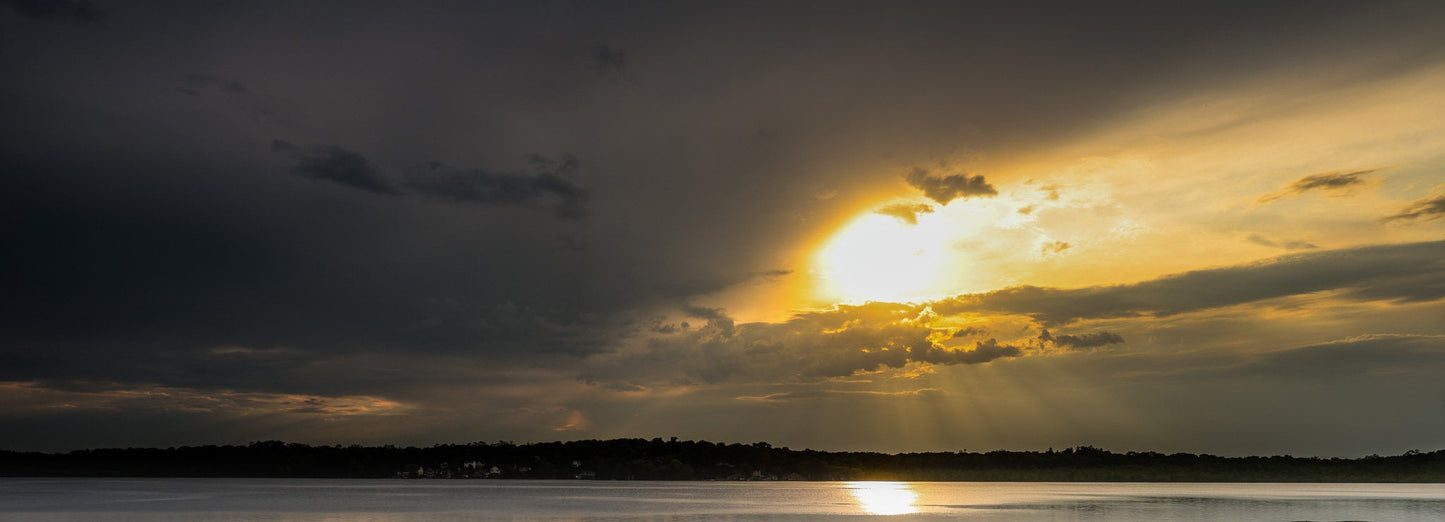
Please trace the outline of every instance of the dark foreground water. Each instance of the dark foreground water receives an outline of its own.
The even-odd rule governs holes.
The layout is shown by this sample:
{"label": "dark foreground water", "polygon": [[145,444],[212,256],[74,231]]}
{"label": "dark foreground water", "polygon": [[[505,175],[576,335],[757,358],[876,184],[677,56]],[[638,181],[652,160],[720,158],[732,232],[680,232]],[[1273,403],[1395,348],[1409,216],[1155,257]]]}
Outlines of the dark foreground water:
{"label": "dark foreground water", "polygon": [[0,479],[0,521],[351,521],[374,522],[437,520],[820,520],[882,516],[894,520],[1167,521],[1224,520],[1445,522],[1445,484],[1289,484],[1023,483],[795,482],[737,482],[442,481],[297,479]]}

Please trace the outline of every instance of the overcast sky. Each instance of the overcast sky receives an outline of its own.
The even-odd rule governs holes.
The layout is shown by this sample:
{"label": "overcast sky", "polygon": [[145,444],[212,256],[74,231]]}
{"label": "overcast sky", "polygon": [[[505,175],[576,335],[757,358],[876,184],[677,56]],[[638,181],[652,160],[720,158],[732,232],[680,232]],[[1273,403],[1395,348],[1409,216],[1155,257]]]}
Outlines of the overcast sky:
{"label": "overcast sky", "polygon": [[1348,456],[1440,449],[1445,431],[1445,24],[1441,2],[132,2],[101,0],[0,0],[0,221],[0,449],[57,451],[93,447],[237,443],[271,439],[324,444],[419,444],[663,436],[820,449],[886,451],[1040,449],[1087,444],[1115,450]]}

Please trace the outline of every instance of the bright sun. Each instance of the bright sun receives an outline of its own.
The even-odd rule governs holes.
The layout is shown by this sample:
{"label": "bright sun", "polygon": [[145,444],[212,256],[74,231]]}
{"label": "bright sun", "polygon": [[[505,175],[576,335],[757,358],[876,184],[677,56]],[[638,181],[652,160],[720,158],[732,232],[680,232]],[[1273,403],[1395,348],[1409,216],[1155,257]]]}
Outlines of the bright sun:
{"label": "bright sun", "polygon": [[950,240],[949,228],[935,215],[920,215],[917,224],[907,224],[893,217],[871,213],[855,219],[841,229],[820,249],[815,258],[816,270],[823,280],[824,293],[831,298],[853,301],[905,301],[925,298],[940,293],[946,276],[946,253]]}

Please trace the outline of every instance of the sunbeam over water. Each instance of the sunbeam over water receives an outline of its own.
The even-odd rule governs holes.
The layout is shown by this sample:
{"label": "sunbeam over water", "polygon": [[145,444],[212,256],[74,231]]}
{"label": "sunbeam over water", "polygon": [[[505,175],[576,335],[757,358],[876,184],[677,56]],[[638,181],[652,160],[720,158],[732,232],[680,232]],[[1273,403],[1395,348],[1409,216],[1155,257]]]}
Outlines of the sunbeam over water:
{"label": "sunbeam over water", "polygon": [[851,494],[857,501],[860,509],[865,513],[875,515],[896,515],[917,513],[919,510],[915,505],[918,499],[917,493],[912,490],[910,484],[899,482],[850,482],[847,486]]}

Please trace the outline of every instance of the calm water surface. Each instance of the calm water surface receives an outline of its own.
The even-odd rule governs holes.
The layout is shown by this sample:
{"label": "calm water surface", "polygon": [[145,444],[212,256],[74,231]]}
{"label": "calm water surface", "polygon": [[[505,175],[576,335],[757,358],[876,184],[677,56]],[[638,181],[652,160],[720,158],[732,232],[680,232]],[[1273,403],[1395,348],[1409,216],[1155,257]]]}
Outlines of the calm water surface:
{"label": "calm water surface", "polygon": [[1445,521],[1445,484],[1175,484],[1135,483],[704,482],[462,481],[234,479],[0,479],[0,521],[347,521],[380,522],[434,520],[637,520],[660,521],[707,520],[811,520],[881,518],[892,520],[1183,521],[1207,520],[1352,521],[1404,522]]}

